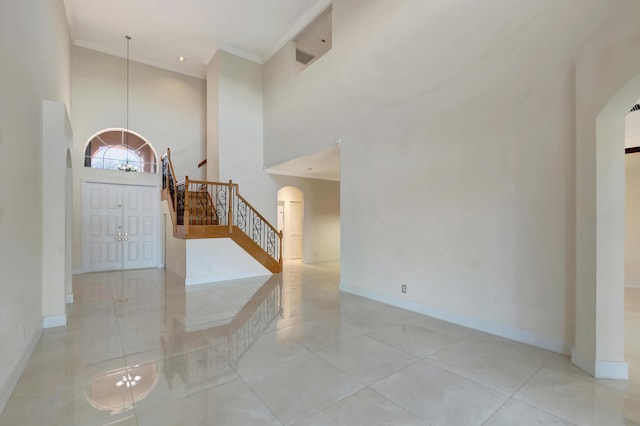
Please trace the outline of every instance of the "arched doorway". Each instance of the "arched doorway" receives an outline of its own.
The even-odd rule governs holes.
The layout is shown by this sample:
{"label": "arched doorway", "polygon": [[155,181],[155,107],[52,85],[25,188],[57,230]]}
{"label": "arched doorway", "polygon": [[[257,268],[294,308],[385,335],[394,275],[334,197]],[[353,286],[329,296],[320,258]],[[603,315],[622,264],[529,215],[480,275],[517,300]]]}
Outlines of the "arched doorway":
{"label": "arched doorway", "polygon": [[628,367],[624,355],[624,160],[625,117],[640,97],[640,46],[632,42],[638,35],[638,30],[632,24],[638,15],[639,9],[625,14],[615,26],[620,30],[613,33],[606,25],[583,48],[576,61],[576,289],[575,316],[575,345],[572,351],[572,361],[587,372],[599,378],[628,379]]}
{"label": "arched doorway", "polygon": [[278,209],[277,224],[277,229],[283,231],[283,261],[303,261],[303,234],[304,212],[304,193],[299,189],[292,186],[288,186],[280,189],[277,194]]}

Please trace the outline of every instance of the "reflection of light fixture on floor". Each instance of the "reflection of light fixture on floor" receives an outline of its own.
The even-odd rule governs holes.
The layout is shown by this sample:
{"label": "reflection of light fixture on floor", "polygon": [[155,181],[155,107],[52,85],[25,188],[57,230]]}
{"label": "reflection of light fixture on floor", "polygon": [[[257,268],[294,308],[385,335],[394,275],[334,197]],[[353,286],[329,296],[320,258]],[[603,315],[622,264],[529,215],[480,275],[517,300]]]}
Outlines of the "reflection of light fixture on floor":
{"label": "reflection of light fixture on floor", "polygon": [[141,380],[141,376],[137,375],[133,377],[130,373],[126,373],[128,374],[122,376],[122,379],[115,383],[116,387],[120,387],[125,386],[128,388],[136,386]]}

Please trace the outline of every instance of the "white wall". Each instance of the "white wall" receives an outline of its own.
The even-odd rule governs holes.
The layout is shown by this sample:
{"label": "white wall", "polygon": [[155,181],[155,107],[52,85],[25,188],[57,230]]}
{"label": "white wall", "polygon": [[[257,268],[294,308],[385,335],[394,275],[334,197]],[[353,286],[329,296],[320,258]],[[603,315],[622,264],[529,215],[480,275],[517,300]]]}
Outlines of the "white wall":
{"label": "white wall", "polygon": [[[218,51],[208,66],[208,89],[215,86],[215,90],[209,90],[207,113],[218,117],[208,117],[208,141],[217,145],[208,148],[208,156],[215,155],[216,146],[219,175],[208,169],[209,179],[218,179],[225,182],[231,179],[240,185],[240,193],[272,223],[276,225],[277,191],[284,186],[295,186],[305,193],[304,262],[309,263],[339,260],[340,228],[339,224],[340,210],[339,182],[270,175],[264,172],[263,141],[263,83],[263,66],[259,65],[223,51]],[[211,127],[215,122],[218,127]]]}
{"label": "white wall", "polygon": [[[174,168],[180,179],[187,175],[194,179],[204,178],[204,171],[196,166],[206,155],[205,137],[206,125],[205,109],[206,105],[206,81],[134,62],[130,62],[130,102],[129,129],[145,137],[161,156],[167,148],[171,148]],[[107,128],[124,128],[126,124],[126,61],[120,58],[78,47],[72,49],[72,87],[74,143],[73,162],[79,166],[74,168],[74,216],[73,267],[75,272],[80,272],[82,267],[82,239],[81,180],[93,170],[83,168],[84,151],[87,142],[95,133]],[[139,180],[148,178],[109,171],[105,178],[112,183],[117,179]],[[160,174],[155,177],[156,184],[160,184]],[[135,50],[135,39],[130,49]]]}
{"label": "white wall", "polygon": [[43,253],[42,266],[43,286],[42,309],[45,327],[66,325],[65,307],[67,290],[71,287],[70,271],[67,263],[68,247],[71,230],[67,225],[67,209],[71,209],[71,200],[67,198],[67,192],[71,191],[67,181],[67,154],[72,145],[72,134],[68,114],[64,103],[44,100],[43,105],[43,149],[42,153],[43,195],[42,205],[43,211],[42,237]]}
{"label": "white wall", "polygon": [[191,285],[200,284],[267,275],[272,274],[242,248],[229,238],[211,238],[209,239],[194,239],[186,240],[186,266],[185,285]]}
{"label": "white wall", "polygon": [[[337,0],[333,3],[334,35],[333,50],[296,77],[289,70],[290,45],[265,65],[265,159],[268,166],[302,155],[329,149],[341,137],[341,187],[342,289],[558,351],[569,352],[574,338],[575,234],[575,85],[573,59],[587,35],[608,18],[622,1],[511,2],[503,0],[446,2]],[[408,284],[408,294],[401,294],[401,284]]]}
{"label": "white wall", "polygon": [[299,186],[304,192],[303,255],[303,263],[320,263],[340,260],[340,182],[306,179],[300,179]]}
{"label": "white wall", "polygon": [[576,191],[577,197],[576,234],[577,240],[576,267],[576,336],[573,360],[595,376],[625,378],[628,371],[624,358],[624,170],[625,117],[640,96],[640,46],[635,42],[640,36],[640,30],[635,23],[640,19],[640,3],[628,2],[626,7],[618,10],[618,14],[599,28],[583,46],[576,60]]}
{"label": "white wall", "polygon": [[186,276],[186,257],[187,253],[186,246],[186,240],[174,237],[173,234],[173,223],[169,206],[167,201],[161,201],[161,216],[160,221],[163,225],[163,232],[162,236],[163,240],[163,263],[165,268],[173,272],[184,279]]}
{"label": "white wall", "polygon": [[42,269],[43,251],[42,180],[48,178],[41,171],[43,135],[43,98],[69,105],[69,35],[62,1],[23,0],[0,3],[0,53],[2,60],[0,84],[0,150],[5,161],[0,169],[0,180],[5,183],[0,188],[0,272],[0,360],[0,409],[1,411],[20,374],[40,333],[42,316]]}
{"label": "white wall", "polygon": [[625,155],[625,229],[624,233],[625,279],[625,286],[640,287],[640,154],[635,153]]}
{"label": "white wall", "polygon": [[[625,219],[624,238],[625,286],[640,287],[640,154],[629,154],[625,156]],[[625,148],[640,146],[640,112],[636,111],[628,114],[625,119]]]}

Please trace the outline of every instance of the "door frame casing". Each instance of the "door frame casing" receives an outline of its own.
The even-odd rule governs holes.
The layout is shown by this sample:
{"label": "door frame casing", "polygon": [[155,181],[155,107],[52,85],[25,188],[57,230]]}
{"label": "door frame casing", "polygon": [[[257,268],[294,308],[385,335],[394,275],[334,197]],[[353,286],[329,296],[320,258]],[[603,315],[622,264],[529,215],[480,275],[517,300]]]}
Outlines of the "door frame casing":
{"label": "door frame casing", "polygon": [[[161,254],[164,249],[162,245],[163,243],[162,239],[160,215],[160,204],[159,200],[160,188],[159,184],[153,184],[146,182],[125,182],[113,180],[101,179],[81,179],[81,187],[82,195],[80,209],[82,223],[80,227],[82,235],[81,238],[82,253],[81,257],[82,273],[87,273],[86,260],[87,251],[85,233],[86,218],[85,215],[85,203],[87,195],[86,190],[88,184],[97,184],[123,186],[133,186],[154,188],[158,195],[158,199],[155,208],[156,245],[156,255],[155,268],[163,268],[163,263]],[[121,173],[119,172],[107,171],[110,173]],[[98,170],[96,169],[86,169],[89,170]]]}

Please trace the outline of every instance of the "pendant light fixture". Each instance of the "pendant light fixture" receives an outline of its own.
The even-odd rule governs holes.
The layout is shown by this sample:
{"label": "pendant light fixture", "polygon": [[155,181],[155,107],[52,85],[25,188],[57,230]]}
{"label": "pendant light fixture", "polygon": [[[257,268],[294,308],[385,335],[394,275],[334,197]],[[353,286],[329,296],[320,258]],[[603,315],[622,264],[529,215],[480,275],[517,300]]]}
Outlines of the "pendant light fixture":
{"label": "pendant light fixture", "polygon": [[130,148],[129,143],[129,111],[130,67],[130,44],[132,37],[128,35],[125,35],[126,43],[126,122],[124,136],[124,143],[126,150],[126,163],[124,164],[121,163],[118,167],[118,169],[128,172],[137,172],[139,171],[138,167],[134,165],[129,163],[129,152]]}

